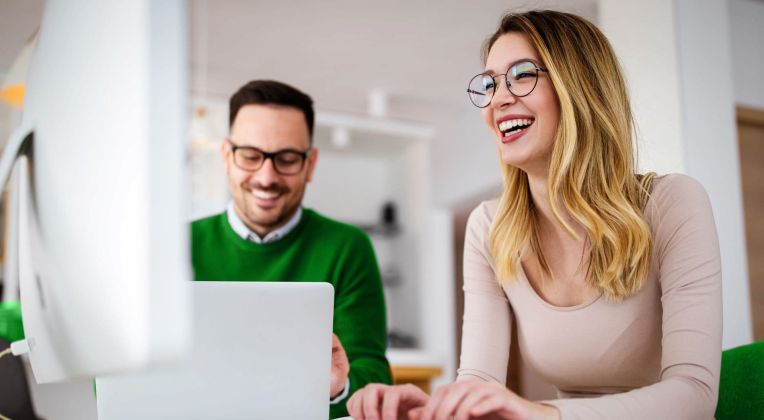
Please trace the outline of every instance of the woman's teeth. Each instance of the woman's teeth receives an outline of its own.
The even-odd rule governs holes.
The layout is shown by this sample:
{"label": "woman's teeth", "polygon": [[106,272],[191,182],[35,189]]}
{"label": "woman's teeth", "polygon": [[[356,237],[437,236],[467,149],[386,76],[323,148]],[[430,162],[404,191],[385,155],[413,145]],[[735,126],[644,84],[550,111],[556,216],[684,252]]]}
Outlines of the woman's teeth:
{"label": "woman's teeth", "polygon": [[504,135],[508,135],[526,128],[533,123],[533,119],[516,119],[512,120],[508,120],[502,121],[499,125],[499,129]]}

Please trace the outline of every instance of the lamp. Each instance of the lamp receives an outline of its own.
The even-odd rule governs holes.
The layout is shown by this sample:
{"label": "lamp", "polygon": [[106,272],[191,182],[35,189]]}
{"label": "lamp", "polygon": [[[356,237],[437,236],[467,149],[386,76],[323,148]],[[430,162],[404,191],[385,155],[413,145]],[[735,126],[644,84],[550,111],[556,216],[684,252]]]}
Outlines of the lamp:
{"label": "lamp", "polygon": [[35,32],[26,43],[21,51],[14,61],[10,68],[0,89],[0,98],[5,102],[19,109],[23,107],[26,79],[32,55],[37,39],[37,32]]}
{"label": "lamp", "polygon": [[333,145],[338,149],[346,149],[350,144],[351,139],[349,130],[344,127],[339,126],[333,128],[331,134],[331,141]]}

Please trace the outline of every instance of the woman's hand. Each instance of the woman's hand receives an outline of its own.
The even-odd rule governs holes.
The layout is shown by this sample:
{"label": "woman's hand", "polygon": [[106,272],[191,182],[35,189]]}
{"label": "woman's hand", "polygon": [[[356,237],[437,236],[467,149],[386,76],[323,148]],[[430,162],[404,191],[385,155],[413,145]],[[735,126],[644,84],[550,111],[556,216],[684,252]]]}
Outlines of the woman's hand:
{"label": "woman's hand", "polygon": [[430,397],[419,388],[411,384],[392,386],[380,384],[370,384],[355,392],[347,404],[348,411],[354,420],[408,420],[408,412],[412,409],[424,406]]}
{"label": "woman's hand", "polygon": [[430,399],[426,406],[412,413],[412,419],[423,420],[462,420],[475,419],[518,420],[559,419],[559,411],[554,407],[536,403],[521,398],[500,384],[478,380],[464,380],[439,388]]}

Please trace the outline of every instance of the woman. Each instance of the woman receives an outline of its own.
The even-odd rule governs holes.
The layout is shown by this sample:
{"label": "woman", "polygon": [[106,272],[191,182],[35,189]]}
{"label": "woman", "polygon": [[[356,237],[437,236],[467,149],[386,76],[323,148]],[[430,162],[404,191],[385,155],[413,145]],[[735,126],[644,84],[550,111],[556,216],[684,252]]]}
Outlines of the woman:
{"label": "woman", "polygon": [[[592,23],[573,15],[550,10],[506,15],[484,47],[485,72],[472,79],[468,92],[497,141],[505,183],[501,199],[482,203],[470,216],[465,243],[464,270],[465,307],[461,362],[456,383],[440,388],[430,397],[411,386],[370,385],[356,393],[347,405],[354,419],[401,418],[439,419],[495,418],[504,419],[712,419],[717,399],[721,346],[721,279],[718,243],[708,197],[698,182],[682,175],[657,176],[635,174],[631,112],[620,66],[606,38]],[[559,399],[541,402],[527,401],[505,388],[512,317],[517,323],[520,352],[529,365],[557,388]]]}

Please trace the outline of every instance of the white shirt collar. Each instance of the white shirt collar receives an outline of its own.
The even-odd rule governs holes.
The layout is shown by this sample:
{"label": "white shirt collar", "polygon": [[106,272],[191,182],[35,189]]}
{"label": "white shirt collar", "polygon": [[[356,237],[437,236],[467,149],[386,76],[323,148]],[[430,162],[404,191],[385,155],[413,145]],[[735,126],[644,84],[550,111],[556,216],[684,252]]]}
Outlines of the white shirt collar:
{"label": "white shirt collar", "polygon": [[230,225],[234,232],[243,239],[260,244],[265,244],[275,242],[281,239],[294,229],[300,221],[303,211],[301,205],[297,210],[290,220],[283,226],[269,233],[263,238],[248,228],[235,211],[233,201],[230,201],[227,207],[227,217]]}

